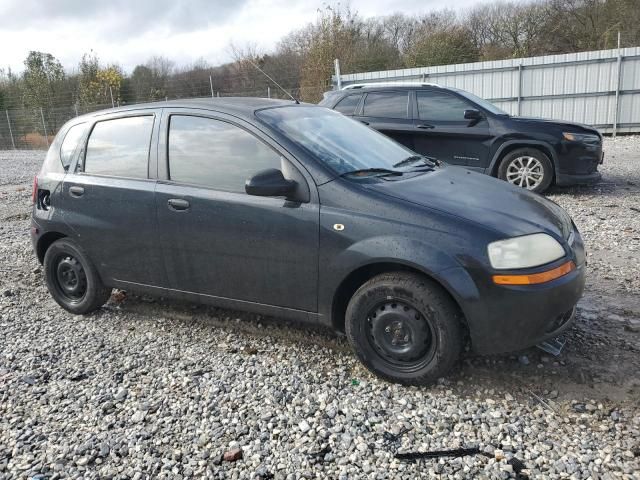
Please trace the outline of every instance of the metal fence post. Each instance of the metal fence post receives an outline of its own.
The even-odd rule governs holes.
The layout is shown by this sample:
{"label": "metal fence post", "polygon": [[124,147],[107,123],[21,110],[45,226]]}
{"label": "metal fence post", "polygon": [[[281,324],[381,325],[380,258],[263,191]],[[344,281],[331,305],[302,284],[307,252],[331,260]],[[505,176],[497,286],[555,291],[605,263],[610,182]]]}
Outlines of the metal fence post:
{"label": "metal fence post", "polygon": [[615,91],[614,110],[612,130],[612,136],[616,137],[617,133],[618,119],[619,102],[620,90],[621,68],[622,58],[620,44],[620,31],[618,31],[618,49],[616,73],[616,86]]}
{"label": "metal fence post", "polygon": [[8,126],[11,140],[12,146],[15,151],[16,148],[15,143],[12,131],[8,110],[5,110],[7,121]]}
{"label": "metal fence post", "polygon": [[74,104],[75,112],[75,113],[76,118],[79,114],[78,113],[78,107],[77,103]]}
{"label": "metal fence post", "polygon": [[47,148],[49,147],[48,136],[45,120],[42,107],[40,107],[40,110],[42,121],[44,132]]}
{"label": "metal fence post", "polygon": [[212,79],[212,77],[213,76],[209,75],[210,85],[211,95],[212,99],[214,97],[214,93]]}
{"label": "metal fence post", "polygon": [[111,85],[110,87],[109,85],[109,89],[111,100],[112,108],[116,107],[115,106],[113,94]]}
{"label": "metal fence post", "polygon": [[271,96],[270,86],[267,86],[267,98],[269,98],[270,100]]}
{"label": "metal fence post", "polygon": [[522,63],[518,63],[518,79],[517,100],[517,115],[520,116],[521,114],[522,88],[522,73],[523,67]]}
{"label": "metal fence post", "polygon": [[339,59],[335,59],[334,62],[334,67],[336,79],[336,85],[338,90],[341,90],[342,86],[341,78],[340,67]]}

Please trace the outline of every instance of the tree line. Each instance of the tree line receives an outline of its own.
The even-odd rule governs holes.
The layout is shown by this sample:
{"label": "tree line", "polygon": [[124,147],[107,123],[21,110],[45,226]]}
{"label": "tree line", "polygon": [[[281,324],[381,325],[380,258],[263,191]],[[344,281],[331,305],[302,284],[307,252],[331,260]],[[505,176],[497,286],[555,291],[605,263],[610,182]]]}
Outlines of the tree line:
{"label": "tree line", "polygon": [[94,51],[85,54],[73,71],[67,73],[52,53],[30,52],[24,62],[24,70],[20,73],[0,69],[0,109],[42,109],[52,130],[59,126],[54,111],[60,107],[68,107],[80,112],[100,107],[158,100],[215,95],[247,95],[266,96],[269,86],[273,97],[285,96],[256,69],[256,64],[295,96],[307,101],[317,102],[329,87],[335,58],[340,58],[342,73],[471,62],[611,48],[616,48],[618,32],[622,33],[622,46],[640,46],[640,0],[539,0],[535,1],[500,1],[481,4],[462,12],[446,9],[415,16],[398,13],[386,16],[365,18],[350,9],[338,5],[321,7],[314,22],[293,31],[280,40],[272,52],[263,52],[251,45],[231,46],[234,61],[214,67],[202,59],[191,65],[177,66],[172,60],[159,56],[152,57],[127,73],[118,65],[104,65]]}

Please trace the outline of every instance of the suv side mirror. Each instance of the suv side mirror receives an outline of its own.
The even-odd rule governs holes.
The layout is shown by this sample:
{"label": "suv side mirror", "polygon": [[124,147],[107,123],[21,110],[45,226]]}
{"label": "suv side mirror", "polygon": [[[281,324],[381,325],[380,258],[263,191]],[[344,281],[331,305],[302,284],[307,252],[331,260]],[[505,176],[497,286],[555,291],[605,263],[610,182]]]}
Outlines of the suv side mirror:
{"label": "suv side mirror", "polygon": [[466,109],[468,110],[464,110],[464,119],[473,120],[478,120],[482,119],[482,115],[480,111],[473,109]]}
{"label": "suv side mirror", "polygon": [[277,169],[266,169],[257,173],[245,182],[245,190],[247,194],[257,196],[287,196],[294,192],[297,185],[295,181],[285,179],[281,171]]}

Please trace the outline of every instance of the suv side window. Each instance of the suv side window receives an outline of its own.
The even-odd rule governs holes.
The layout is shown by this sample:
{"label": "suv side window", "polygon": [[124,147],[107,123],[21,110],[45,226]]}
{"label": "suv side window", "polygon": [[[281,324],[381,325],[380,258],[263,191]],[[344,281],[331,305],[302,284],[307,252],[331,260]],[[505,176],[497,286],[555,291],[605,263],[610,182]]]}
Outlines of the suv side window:
{"label": "suv side window", "polygon": [[84,172],[93,174],[134,178],[147,178],[149,152],[154,119],[152,115],[119,118],[96,122],[88,140],[84,164]]}
{"label": "suv side window", "polygon": [[86,125],[84,122],[73,126],[68,130],[64,137],[64,139],[60,148],[60,160],[65,170],[67,170],[72,162],[73,156],[85,131]]}
{"label": "suv side window", "polygon": [[447,93],[431,91],[417,91],[417,99],[418,115],[420,120],[428,120],[442,122],[465,122],[464,115],[464,110],[475,108],[475,107],[456,96]]}
{"label": "suv side window", "polygon": [[360,101],[362,94],[354,94],[346,96],[342,99],[334,106],[334,110],[346,115],[353,115]]}
{"label": "suv side window", "polygon": [[245,193],[245,181],[258,172],[267,168],[283,169],[280,155],[252,134],[241,128],[225,121],[202,117],[181,115],[171,115],[170,120],[168,142],[169,178],[177,182],[202,185],[223,191]]}
{"label": "suv side window", "polygon": [[368,93],[365,99],[363,113],[364,116],[404,119],[408,118],[408,92],[381,92],[377,93]]}

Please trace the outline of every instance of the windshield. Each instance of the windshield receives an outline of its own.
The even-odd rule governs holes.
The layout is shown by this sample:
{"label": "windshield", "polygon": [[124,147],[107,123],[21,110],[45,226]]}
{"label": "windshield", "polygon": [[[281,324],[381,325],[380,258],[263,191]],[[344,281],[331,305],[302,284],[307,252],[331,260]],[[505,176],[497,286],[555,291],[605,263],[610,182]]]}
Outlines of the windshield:
{"label": "windshield", "polygon": [[317,107],[292,107],[268,108],[257,112],[257,116],[273,128],[283,134],[292,141],[305,149],[339,175],[351,172],[373,169],[383,169],[392,170],[404,160],[415,155],[415,153],[383,135],[354,120],[328,109]]}
{"label": "windshield", "polygon": [[494,114],[499,115],[508,115],[508,113],[486,100],[467,91],[451,88],[453,90],[470,100],[474,102]]}

